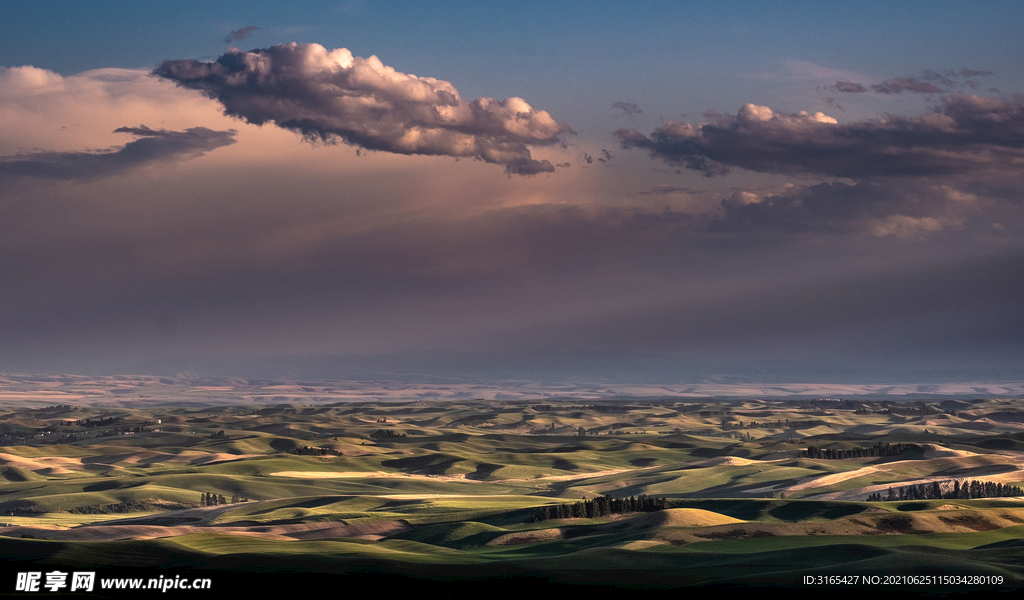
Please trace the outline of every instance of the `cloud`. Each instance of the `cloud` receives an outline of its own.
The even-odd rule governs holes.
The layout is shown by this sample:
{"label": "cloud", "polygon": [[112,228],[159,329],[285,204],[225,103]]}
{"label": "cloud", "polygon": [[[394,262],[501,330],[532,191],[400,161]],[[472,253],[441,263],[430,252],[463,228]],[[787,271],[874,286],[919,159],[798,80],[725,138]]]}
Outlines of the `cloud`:
{"label": "cloud", "polygon": [[897,94],[905,91],[909,92],[930,94],[935,93],[942,93],[944,90],[936,85],[910,77],[899,77],[894,79],[889,79],[879,84],[874,84],[870,87],[876,92],[889,95],[893,94]]}
{"label": "cloud", "polygon": [[612,108],[621,109],[625,115],[632,117],[641,114],[643,111],[634,103],[620,101],[613,103]]}
{"label": "cloud", "polygon": [[892,215],[876,225],[874,233],[878,237],[893,235],[900,237],[911,238],[915,237],[926,232],[932,232],[941,231],[947,224],[935,217],[913,217],[905,215]]}
{"label": "cloud", "polygon": [[[958,71],[947,69],[943,74],[930,69],[926,70],[918,77],[905,76],[888,79],[883,82],[870,85],[870,89],[877,93],[888,95],[899,94],[905,92],[928,94],[933,94],[949,92],[958,88],[960,84],[949,78],[992,75],[990,71],[973,70],[965,67]],[[837,81],[834,86],[826,86],[830,90],[843,93],[865,93],[869,89],[862,84],[850,81]],[[967,81],[967,85],[973,88],[977,86],[973,82]]]}
{"label": "cloud", "polygon": [[714,122],[698,124],[671,121],[646,136],[632,129],[621,129],[615,132],[623,147],[647,150],[653,158],[700,172],[709,177],[724,174],[734,167],[765,173],[786,174],[814,174],[859,179],[880,176],[926,176],[945,177],[970,173],[1012,172],[1024,158],[1024,102],[1019,98],[1004,100],[958,94],[943,98],[943,106],[938,111],[917,117],[888,116],[882,120],[841,124],[821,113],[780,114],[767,107],[747,104],[735,116],[707,113]]}
{"label": "cloud", "polygon": [[224,44],[229,44],[235,41],[239,41],[248,37],[254,32],[259,30],[260,28],[256,26],[247,26],[243,28],[231,31],[224,39]]}
{"label": "cloud", "polygon": [[831,88],[832,90],[844,93],[864,93],[868,91],[862,84],[848,81],[837,81],[835,85]]}
{"label": "cloud", "polygon": [[648,190],[637,192],[634,195],[641,196],[659,196],[681,194],[693,194],[700,193],[699,191],[690,188],[677,186],[663,185],[657,185]]}
{"label": "cloud", "polygon": [[533,159],[529,147],[553,145],[574,131],[565,124],[555,121],[549,113],[534,108],[521,98],[463,100],[454,86],[446,81],[402,73],[382,63],[376,56],[360,59],[344,48],[329,51],[320,45],[291,43],[249,52],[232,50],[211,63],[189,60],[165,60],[153,73],[187,88],[198,90],[221,103],[226,113],[258,125],[270,122],[311,139],[329,142],[337,139],[362,148],[409,155],[416,154],[474,158],[503,166],[509,174],[530,175],[555,170],[550,161]]}
{"label": "cloud", "polygon": [[964,67],[959,72],[959,74],[965,77],[986,76],[993,75],[993,73],[989,71],[981,70],[974,70]]}
{"label": "cloud", "polygon": [[950,186],[919,181],[875,180],[851,184],[835,182],[804,186],[788,185],[774,192],[762,193],[739,190],[721,201],[721,213],[706,215],[699,229],[709,233],[738,235],[749,240],[754,236],[766,239],[804,234],[818,238],[845,235],[864,238],[894,237],[904,239],[917,239],[943,231],[960,231],[970,218],[978,215],[977,197]]}
{"label": "cloud", "polygon": [[16,178],[30,178],[52,180],[88,180],[109,176],[153,163],[182,160],[198,157],[214,149],[235,143],[235,130],[215,131],[200,126],[182,131],[153,130],[145,126],[135,127],[123,127],[116,129],[114,133],[128,133],[139,138],[115,150],[96,152],[39,152],[0,157],[0,182]]}

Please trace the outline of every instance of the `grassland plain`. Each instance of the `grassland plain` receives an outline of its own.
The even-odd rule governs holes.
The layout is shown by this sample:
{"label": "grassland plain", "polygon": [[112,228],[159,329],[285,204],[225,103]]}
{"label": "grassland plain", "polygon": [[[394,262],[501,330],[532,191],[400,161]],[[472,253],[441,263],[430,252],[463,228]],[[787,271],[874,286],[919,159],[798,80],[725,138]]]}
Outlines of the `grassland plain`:
{"label": "grassland plain", "polygon": [[[394,586],[399,581],[458,596],[501,587],[525,593],[543,584],[553,591],[673,594],[687,587],[777,587],[817,594],[842,587],[917,594],[1017,593],[1024,579],[1024,497],[914,497],[915,490],[939,488],[947,493],[967,481],[989,482],[1007,489],[1024,484],[1024,407],[1014,399],[953,399],[919,402],[754,399],[726,400],[635,399],[354,401],[335,397],[331,382],[193,382],[142,377],[106,379],[6,380],[12,397],[0,403],[0,553],[6,568],[0,594],[14,592],[16,572],[91,569],[110,577],[209,576],[217,585],[267,589],[293,579]],[[641,495],[668,498],[666,511],[533,521],[534,509],[604,496],[623,498]],[[867,495],[892,488],[894,500],[867,502]]]}

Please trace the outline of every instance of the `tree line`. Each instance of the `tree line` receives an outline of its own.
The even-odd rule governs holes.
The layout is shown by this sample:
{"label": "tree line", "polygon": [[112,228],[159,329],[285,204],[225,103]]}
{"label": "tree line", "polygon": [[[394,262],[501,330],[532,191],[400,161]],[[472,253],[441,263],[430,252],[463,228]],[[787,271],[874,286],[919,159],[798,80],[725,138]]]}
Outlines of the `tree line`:
{"label": "tree line", "polygon": [[69,423],[70,426],[89,427],[102,427],[109,426],[124,420],[123,417],[114,417],[113,416],[106,418],[98,418],[96,419],[88,418],[84,420],[77,420]]}
{"label": "tree line", "polygon": [[891,501],[941,499],[966,499],[1004,497],[1015,497],[1024,495],[1024,490],[1017,486],[1006,485],[994,482],[973,480],[961,482],[960,480],[947,480],[900,487],[895,490],[890,487],[884,497],[879,491],[868,495],[867,501]]}
{"label": "tree line", "polygon": [[[224,505],[229,504],[229,503],[223,494],[204,493],[201,494],[200,507]],[[236,494],[231,497],[230,503],[247,502],[250,500],[245,497]]]}
{"label": "tree line", "polygon": [[535,508],[531,517],[527,522],[537,522],[552,519],[581,518],[594,518],[617,514],[660,511],[666,508],[668,499],[652,497],[642,494],[640,496],[618,499],[607,496],[603,496],[593,499],[557,505],[548,505]]}
{"label": "tree line", "polygon": [[770,421],[762,423],[756,421],[752,421],[745,423],[742,421],[729,421],[723,420],[721,424],[723,431],[727,431],[741,429],[772,429],[795,428],[803,429],[815,427],[824,424],[828,424],[820,420],[791,421],[787,420]]}
{"label": "tree line", "polygon": [[635,407],[626,405],[562,405],[536,404],[529,407],[538,412],[566,412],[588,410],[597,412],[612,413],[624,413]]}
{"label": "tree line", "polygon": [[801,451],[801,457],[828,460],[837,460],[853,458],[880,457],[894,456],[907,451],[920,449],[919,445],[902,443],[892,444],[879,444],[867,448],[859,447],[847,449],[841,448],[824,448],[811,446],[805,451]]}
{"label": "tree line", "polygon": [[300,446],[302,447],[297,447],[288,451],[290,454],[306,456],[341,456],[342,453],[332,448],[326,447],[318,447]]}
{"label": "tree line", "polygon": [[929,405],[919,404],[906,406],[889,405],[879,410],[875,410],[867,407],[861,408],[853,412],[858,415],[883,414],[888,414],[900,416],[927,416],[941,414],[946,412]]}

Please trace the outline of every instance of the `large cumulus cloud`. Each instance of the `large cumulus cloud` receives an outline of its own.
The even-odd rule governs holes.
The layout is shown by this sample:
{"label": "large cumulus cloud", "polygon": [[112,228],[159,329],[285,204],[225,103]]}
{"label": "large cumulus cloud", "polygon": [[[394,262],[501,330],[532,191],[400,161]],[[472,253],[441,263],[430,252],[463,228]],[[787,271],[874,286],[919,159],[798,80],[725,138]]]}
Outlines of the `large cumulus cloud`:
{"label": "large cumulus cloud", "polygon": [[211,63],[194,60],[169,60],[162,63],[153,73],[188,88],[199,90],[222,104],[226,113],[260,125],[270,122],[313,139],[328,141],[337,138],[361,147],[395,153],[471,157],[504,166],[509,174],[533,174],[555,170],[551,162],[532,158],[529,146],[551,145],[573,131],[567,125],[555,121],[548,112],[535,109],[521,98],[463,100],[454,86],[446,81],[402,73],[382,63],[376,56],[360,58],[343,48],[329,51],[320,45],[290,43],[247,52],[232,50]]}
{"label": "large cumulus cloud", "polygon": [[645,149],[655,158],[711,176],[723,174],[735,167],[757,172],[781,174],[810,174],[861,179],[876,176],[943,176],[1000,172],[1018,169],[1024,160],[1024,102],[1019,98],[1007,100],[957,94],[945,98],[939,110],[918,117],[888,116],[881,120],[840,124],[836,120],[821,113],[782,114],[764,106],[746,104],[734,115],[708,114],[712,122],[699,124],[672,121],[656,129],[648,136],[632,129],[621,129],[615,132],[623,147]]}

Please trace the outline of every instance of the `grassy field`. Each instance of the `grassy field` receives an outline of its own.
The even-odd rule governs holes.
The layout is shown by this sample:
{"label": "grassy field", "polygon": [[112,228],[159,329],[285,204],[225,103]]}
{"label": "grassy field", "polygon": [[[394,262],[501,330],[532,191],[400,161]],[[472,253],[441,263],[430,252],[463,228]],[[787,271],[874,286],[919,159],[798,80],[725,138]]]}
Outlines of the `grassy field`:
{"label": "grassy field", "polygon": [[[918,593],[1013,592],[1024,574],[1024,497],[897,498],[901,487],[938,488],[946,492],[968,481],[1024,487],[1024,408],[1015,400],[950,400],[930,402],[734,400],[466,401],[257,403],[252,385],[218,386],[208,399],[194,386],[145,379],[146,398],[90,397],[86,391],[128,385],[122,380],[71,383],[66,404],[18,401],[0,406],[0,553],[10,569],[43,568],[168,569],[261,581],[271,573],[358,578],[390,577],[471,592],[499,579],[512,590],[543,584],[578,590],[615,588],[655,593],[695,586],[776,586],[822,592],[804,577],[839,575],[906,577],[992,576],[983,583],[898,581],[892,585]],[[535,509],[608,496],[620,499],[643,495],[665,498],[667,510],[532,521]],[[852,458],[858,449],[899,445],[903,452]],[[869,493],[887,495],[891,487],[894,499],[868,502]],[[809,447],[831,451],[828,458],[807,453]],[[210,493],[225,502],[206,503]]]}

